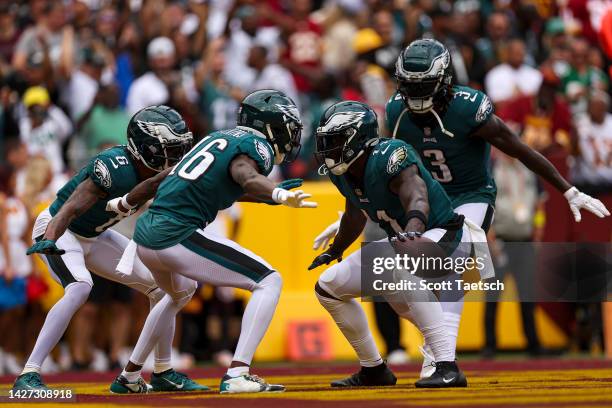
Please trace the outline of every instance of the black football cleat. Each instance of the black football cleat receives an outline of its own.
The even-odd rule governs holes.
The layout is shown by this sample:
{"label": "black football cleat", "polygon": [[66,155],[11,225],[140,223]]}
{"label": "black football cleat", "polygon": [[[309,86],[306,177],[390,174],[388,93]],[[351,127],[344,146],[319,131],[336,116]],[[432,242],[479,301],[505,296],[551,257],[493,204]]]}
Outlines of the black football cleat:
{"label": "black football cleat", "polygon": [[383,386],[387,386],[396,385],[397,379],[391,370],[387,366],[384,362],[376,367],[361,367],[360,371],[344,379],[331,382],[331,387],[360,387]]}
{"label": "black football cleat", "polygon": [[414,385],[418,388],[440,388],[463,387],[467,387],[467,380],[465,376],[454,361],[444,361],[442,362],[437,362],[435,372],[429,377],[418,380]]}

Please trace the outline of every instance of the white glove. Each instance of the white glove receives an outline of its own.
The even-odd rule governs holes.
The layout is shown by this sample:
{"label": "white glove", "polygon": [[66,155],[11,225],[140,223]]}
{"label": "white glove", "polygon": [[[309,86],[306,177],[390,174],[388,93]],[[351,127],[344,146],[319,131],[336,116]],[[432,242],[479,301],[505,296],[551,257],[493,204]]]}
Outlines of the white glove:
{"label": "white glove", "polygon": [[601,201],[581,192],[574,186],[564,193],[564,196],[567,200],[576,222],[581,222],[581,216],[580,209],[584,209],[594,214],[600,218],[611,215],[609,211]]}
{"label": "white glove", "polygon": [[332,239],[336,236],[340,226],[340,223],[343,213],[342,211],[338,211],[339,219],[333,223],[329,225],[326,229],[315,238],[314,241],[313,249],[316,250],[320,248],[322,249],[326,249],[331,239]]}
{"label": "white glove", "polygon": [[[128,203],[126,198],[127,194],[126,195],[111,200],[107,202],[106,207],[106,211],[113,212],[117,214],[122,217],[127,217],[133,214],[136,210],[137,205],[132,205]],[[119,206],[119,202],[123,208],[127,209],[127,211],[121,210]]]}
{"label": "white glove", "polygon": [[303,192],[303,190],[297,190],[293,191],[287,190],[280,188],[275,188],[272,193],[272,200],[277,203],[291,207],[296,208],[317,208],[317,202],[303,201],[308,198],[312,195]]}

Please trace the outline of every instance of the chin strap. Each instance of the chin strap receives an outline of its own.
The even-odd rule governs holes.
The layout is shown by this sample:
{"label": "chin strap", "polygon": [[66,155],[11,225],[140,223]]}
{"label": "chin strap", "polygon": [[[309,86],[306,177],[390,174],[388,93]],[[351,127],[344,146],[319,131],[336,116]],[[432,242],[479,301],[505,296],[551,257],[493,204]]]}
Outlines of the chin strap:
{"label": "chin strap", "polygon": [[[450,132],[451,131],[446,130],[440,117],[432,105],[430,108],[421,113],[431,112],[433,114],[439,125],[442,133],[450,137],[454,137],[454,133]],[[399,128],[399,125],[404,114],[410,110],[406,107],[400,114],[396,122],[395,127],[392,134],[392,138],[396,138],[396,134]]]}

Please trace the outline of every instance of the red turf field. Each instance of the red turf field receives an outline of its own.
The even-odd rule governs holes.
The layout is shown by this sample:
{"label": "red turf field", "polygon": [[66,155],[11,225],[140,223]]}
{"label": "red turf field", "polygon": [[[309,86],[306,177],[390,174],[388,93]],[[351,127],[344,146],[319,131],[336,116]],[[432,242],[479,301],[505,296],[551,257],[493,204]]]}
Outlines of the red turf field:
{"label": "red turf field", "polygon": [[[329,381],[351,373],[355,366],[346,364],[303,366],[290,365],[264,368],[254,371],[272,382],[278,382],[287,385],[287,392],[279,394],[242,395],[238,396],[220,395],[215,392],[175,394],[167,393],[120,396],[109,394],[107,389],[115,373],[67,373],[44,377],[49,386],[72,389],[77,396],[75,400],[59,404],[47,402],[43,406],[48,407],[77,403],[79,407],[126,406],[183,406],[260,408],[287,407],[332,407],[336,408],[383,407],[424,407],[437,406],[472,407],[612,407],[612,361],[594,360],[542,360],[532,361],[512,360],[497,362],[466,361],[460,364],[468,376],[469,384],[468,389],[436,390],[418,390],[412,385],[420,368],[416,363],[395,368],[399,381],[397,386],[374,389],[337,390],[329,388]],[[216,368],[191,370],[189,375],[214,389],[223,371]],[[7,400],[7,393],[13,378],[0,376],[0,405],[17,405]]]}

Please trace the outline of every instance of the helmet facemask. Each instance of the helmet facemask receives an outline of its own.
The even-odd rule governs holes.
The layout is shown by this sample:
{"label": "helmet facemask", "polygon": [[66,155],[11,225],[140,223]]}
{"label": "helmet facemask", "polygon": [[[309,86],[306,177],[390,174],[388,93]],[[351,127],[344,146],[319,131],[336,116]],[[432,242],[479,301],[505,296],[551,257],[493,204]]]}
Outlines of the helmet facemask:
{"label": "helmet facemask", "polygon": [[301,132],[303,127],[301,123],[292,119],[288,119],[282,124],[273,124],[267,123],[266,126],[268,140],[273,146],[275,158],[275,164],[288,163],[294,161],[297,157],[301,149]]}
{"label": "helmet facemask", "polygon": [[[357,141],[355,139],[358,134],[358,130],[352,126],[348,128],[326,132],[317,131],[316,140],[316,151],[315,155],[317,160],[320,164],[324,164],[331,173],[337,176],[344,174],[355,161],[364,154],[365,148],[356,148]],[[365,146],[373,145],[379,139],[372,139]]]}
{"label": "helmet facemask", "polygon": [[434,108],[434,101],[436,97],[450,82],[444,75],[440,77],[411,80],[397,77],[397,88],[406,106],[411,112],[419,114],[427,112]]}

